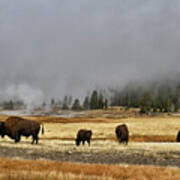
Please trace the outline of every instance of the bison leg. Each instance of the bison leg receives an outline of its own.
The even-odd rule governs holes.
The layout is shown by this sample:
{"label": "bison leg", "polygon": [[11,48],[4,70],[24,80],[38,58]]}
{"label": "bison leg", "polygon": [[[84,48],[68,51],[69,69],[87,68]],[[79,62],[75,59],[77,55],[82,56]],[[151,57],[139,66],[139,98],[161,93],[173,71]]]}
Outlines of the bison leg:
{"label": "bison leg", "polygon": [[34,144],[35,139],[36,139],[34,135],[32,135],[32,140],[31,144]]}
{"label": "bison leg", "polygon": [[82,143],[84,147],[85,144],[85,141],[83,139]]}
{"label": "bison leg", "polygon": [[126,145],[128,145],[128,140],[126,140]]}
{"label": "bison leg", "polygon": [[21,138],[21,137],[18,133],[15,137],[15,143],[19,142]]}
{"label": "bison leg", "polygon": [[32,137],[33,139],[31,143],[31,144],[35,144],[34,143],[35,140],[37,145],[38,143],[38,136],[37,135],[33,135]]}
{"label": "bison leg", "polygon": [[5,135],[3,134],[1,136],[3,139]]}
{"label": "bison leg", "polygon": [[36,144],[38,144],[38,140],[39,140],[38,136],[36,136]]}
{"label": "bison leg", "polygon": [[128,140],[124,139],[122,139],[121,142],[126,145],[128,144]]}
{"label": "bison leg", "polygon": [[87,140],[87,141],[90,147],[90,139]]}
{"label": "bison leg", "polygon": [[121,143],[122,143],[122,139],[118,137],[118,142]]}
{"label": "bison leg", "polygon": [[35,136],[32,136],[32,140],[31,144],[34,144],[35,138],[36,140]]}

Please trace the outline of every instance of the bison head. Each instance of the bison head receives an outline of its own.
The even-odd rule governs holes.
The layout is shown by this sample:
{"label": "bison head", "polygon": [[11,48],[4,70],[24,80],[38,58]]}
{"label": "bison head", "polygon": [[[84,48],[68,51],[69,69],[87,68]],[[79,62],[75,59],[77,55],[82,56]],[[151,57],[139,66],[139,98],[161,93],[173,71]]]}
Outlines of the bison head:
{"label": "bison head", "polygon": [[78,147],[80,144],[80,143],[79,139],[75,139],[75,142]]}
{"label": "bison head", "polygon": [[6,130],[4,123],[5,124],[4,122],[0,122],[0,134],[2,138],[4,137],[6,133],[5,134]]}

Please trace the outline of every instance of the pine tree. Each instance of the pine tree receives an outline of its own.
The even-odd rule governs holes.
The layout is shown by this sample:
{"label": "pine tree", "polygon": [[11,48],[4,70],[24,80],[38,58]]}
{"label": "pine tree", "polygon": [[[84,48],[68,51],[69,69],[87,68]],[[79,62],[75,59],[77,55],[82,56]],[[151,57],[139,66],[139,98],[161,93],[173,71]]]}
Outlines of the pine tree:
{"label": "pine tree", "polygon": [[68,110],[69,109],[68,104],[68,98],[69,97],[65,96],[63,102],[62,110],[63,109],[64,110]]}
{"label": "pine tree", "polygon": [[150,94],[148,93],[144,93],[142,98],[140,102],[140,112],[142,113],[146,113],[150,112],[152,104],[152,99]]}
{"label": "pine tree", "polygon": [[51,109],[54,109],[55,107],[55,101],[53,97],[51,100]]}
{"label": "pine tree", "polygon": [[8,110],[13,110],[14,108],[14,104],[12,100],[8,101],[3,102],[3,109]]}
{"label": "pine tree", "polygon": [[81,107],[79,99],[75,99],[73,105],[72,106],[72,110],[79,111],[77,110],[81,110]]}
{"label": "pine tree", "polygon": [[46,107],[46,102],[44,100],[41,106],[44,110]]}
{"label": "pine tree", "polygon": [[90,109],[90,105],[89,98],[90,97],[86,96],[83,103],[83,108],[86,110]]}
{"label": "pine tree", "polygon": [[12,110],[14,109],[14,104],[12,100],[10,100],[9,103],[9,109]]}
{"label": "pine tree", "polygon": [[105,99],[104,106],[105,109],[109,108],[108,107],[108,101],[109,100]]}
{"label": "pine tree", "polygon": [[100,94],[98,98],[98,109],[103,109],[104,107],[104,98],[102,94]]}
{"label": "pine tree", "polygon": [[96,90],[94,90],[91,96],[90,103],[90,109],[98,109],[98,94]]}
{"label": "pine tree", "polygon": [[67,99],[67,105],[70,106],[71,106],[73,98],[71,97],[73,96],[68,96]]}

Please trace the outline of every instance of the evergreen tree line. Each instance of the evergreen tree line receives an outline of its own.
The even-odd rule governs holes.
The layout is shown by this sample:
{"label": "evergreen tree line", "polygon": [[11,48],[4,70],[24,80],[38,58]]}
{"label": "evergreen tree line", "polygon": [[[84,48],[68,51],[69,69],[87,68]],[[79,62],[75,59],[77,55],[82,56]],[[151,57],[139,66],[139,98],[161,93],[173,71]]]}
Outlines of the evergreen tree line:
{"label": "evergreen tree line", "polygon": [[56,102],[54,99],[51,99],[51,108],[54,109],[58,109],[69,110],[71,109],[76,111],[81,110],[99,109],[107,109],[108,105],[108,101],[107,98],[104,97],[103,94],[95,90],[94,90],[90,96],[85,96],[84,101],[83,99],[82,105],[78,98],[76,98],[73,100],[72,96],[65,96],[63,100],[63,101]]}
{"label": "evergreen tree line", "polygon": [[25,103],[24,105],[23,101],[17,100],[13,100],[9,99],[11,100],[1,102],[0,105],[2,108],[2,109],[7,110],[13,110],[26,108]]}
{"label": "evergreen tree line", "polygon": [[[100,109],[107,109],[108,107],[108,100],[104,97],[102,93],[101,93],[96,90],[94,90],[91,94],[90,96],[85,96],[83,101],[82,104],[78,98],[75,98],[74,101],[72,96],[64,96],[63,100],[59,100],[52,98],[49,103],[46,102],[42,102],[41,107],[35,107],[38,108],[45,109],[48,107],[52,110],[61,110],[59,109],[66,110],[74,110],[76,111],[81,110]],[[6,110],[10,110],[25,109],[26,107],[26,106],[23,101],[17,101],[10,99],[11,100],[1,102],[0,105],[2,109]]]}
{"label": "evergreen tree line", "polygon": [[[89,96],[85,96],[82,102],[77,98],[74,99],[72,96],[66,96],[61,100],[59,100],[52,98],[49,103],[43,102],[41,106],[42,109],[48,106],[53,110],[61,110],[59,109],[68,110],[81,110],[100,109],[104,109],[108,108],[108,105],[115,106],[123,106],[127,108],[140,108],[141,113],[158,112],[177,112],[180,107],[180,81],[177,77],[173,79],[166,79],[142,83],[138,83],[136,82],[127,84],[124,88],[111,88],[110,91],[110,103],[109,103],[105,94],[100,91],[94,90]],[[1,107],[9,110],[26,108],[26,105],[21,101],[16,101],[11,100],[5,101],[0,103]]]}
{"label": "evergreen tree line", "polygon": [[143,84],[130,83],[122,89],[111,89],[112,96],[111,97],[111,105],[114,106],[124,106],[128,108],[134,107],[135,108],[140,108],[140,112],[144,113],[153,112],[177,112],[180,107],[180,81],[176,80],[177,81],[162,80],[164,81],[148,82],[147,82]]}

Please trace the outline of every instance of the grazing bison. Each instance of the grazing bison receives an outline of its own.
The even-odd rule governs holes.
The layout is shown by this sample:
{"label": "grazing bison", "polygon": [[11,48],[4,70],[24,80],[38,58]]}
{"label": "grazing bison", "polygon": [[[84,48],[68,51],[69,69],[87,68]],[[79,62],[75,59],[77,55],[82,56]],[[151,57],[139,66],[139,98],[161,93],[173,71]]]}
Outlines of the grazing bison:
{"label": "grazing bison", "polygon": [[85,141],[87,141],[90,147],[91,135],[92,137],[92,131],[90,130],[82,129],[78,131],[77,136],[75,141],[77,146],[79,146],[82,140],[82,144],[84,145],[85,143]]}
{"label": "grazing bison", "polygon": [[124,124],[120,125],[118,125],[115,130],[115,132],[116,136],[119,141],[119,143],[124,143],[128,144],[129,136],[129,132],[127,126]]}
{"label": "grazing bison", "polygon": [[180,132],[179,130],[177,136],[176,141],[179,142],[180,142]]}
{"label": "grazing bison", "polygon": [[[32,142],[33,145],[35,140],[37,145],[38,143],[38,135],[40,128],[40,124],[41,123],[37,122],[14,116],[12,116],[8,118],[7,119],[5,122],[0,122],[0,134],[3,138],[6,134],[8,136],[16,142],[16,143],[20,141],[21,137],[22,136],[23,136],[27,137],[32,136],[33,139]],[[42,124],[42,134],[44,134],[44,127]]]}
{"label": "grazing bison", "polygon": [[0,124],[0,134],[2,138],[5,136],[5,131],[4,124],[6,123],[1,121]]}

